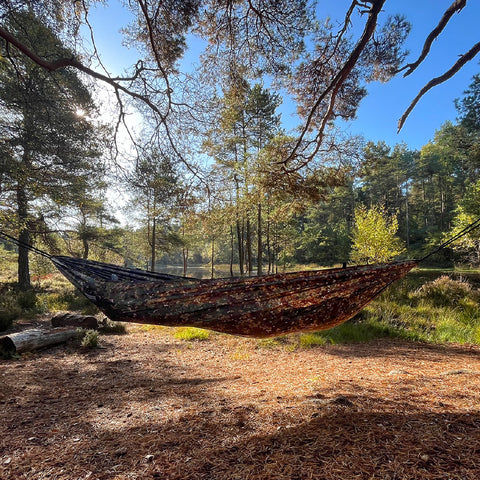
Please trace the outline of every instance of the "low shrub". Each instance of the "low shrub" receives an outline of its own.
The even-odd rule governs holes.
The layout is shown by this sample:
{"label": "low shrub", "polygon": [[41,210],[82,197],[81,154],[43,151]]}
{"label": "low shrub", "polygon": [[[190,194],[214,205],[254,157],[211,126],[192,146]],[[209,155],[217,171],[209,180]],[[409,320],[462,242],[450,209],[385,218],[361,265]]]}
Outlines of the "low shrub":
{"label": "low shrub", "polygon": [[0,332],[11,327],[14,321],[22,316],[25,317],[30,318],[40,313],[44,313],[45,309],[44,306],[34,290],[21,291],[16,283],[11,283],[9,284],[0,285]]}
{"label": "low shrub", "polygon": [[16,311],[14,311],[0,310],[0,331],[4,331],[9,329],[13,325],[13,321],[18,317],[20,310]]}
{"label": "low shrub", "polygon": [[412,293],[411,298],[415,300],[421,300],[435,306],[442,307],[454,306],[458,304],[458,302],[472,294],[473,289],[469,282],[465,280],[455,280],[446,275],[442,275],[436,279],[426,283],[414,292]]}
{"label": "low shrub", "polygon": [[93,330],[77,329],[77,338],[80,342],[81,346],[87,348],[94,348],[98,347],[99,341],[99,336],[97,330]]}

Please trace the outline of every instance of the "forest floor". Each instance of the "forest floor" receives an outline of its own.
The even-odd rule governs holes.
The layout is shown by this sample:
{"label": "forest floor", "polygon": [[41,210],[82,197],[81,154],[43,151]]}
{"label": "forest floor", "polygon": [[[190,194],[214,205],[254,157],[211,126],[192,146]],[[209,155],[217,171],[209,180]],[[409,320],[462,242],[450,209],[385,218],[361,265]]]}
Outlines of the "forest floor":
{"label": "forest floor", "polygon": [[169,330],[131,326],[126,336],[101,336],[101,348],[86,349],[70,344],[0,362],[0,480],[160,479],[164,480],[229,479],[249,480],[342,479],[480,479],[480,347],[432,345],[386,339],[359,344],[321,346],[307,349],[262,348],[253,340],[213,334],[207,341],[187,342],[174,338]]}

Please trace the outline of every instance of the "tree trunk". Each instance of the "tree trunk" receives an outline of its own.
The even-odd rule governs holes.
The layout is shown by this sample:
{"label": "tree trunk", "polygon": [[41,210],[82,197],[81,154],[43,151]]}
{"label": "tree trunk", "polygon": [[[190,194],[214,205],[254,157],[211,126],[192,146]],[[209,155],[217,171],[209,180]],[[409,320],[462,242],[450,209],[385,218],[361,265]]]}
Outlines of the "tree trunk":
{"label": "tree trunk", "polygon": [[48,330],[32,329],[23,331],[0,337],[0,353],[7,355],[35,350],[41,348],[63,343],[74,337],[77,329],[70,327],[59,328]]}
{"label": "tree trunk", "polygon": [[230,276],[233,277],[234,275],[233,269],[234,255],[234,236],[233,227],[234,226],[230,225],[230,272]]}
{"label": "tree trunk", "polygon": [[258,235],[257,242],[257,274],[258,276],[262,275],[262,259],[263,255],[262,248],[262,208],[260,203],[258,204],[257,229],[257,237]]}
{"label": "tree trunk", "polygon": [[236,222],[237,232],[238,249],[239,259],[239,265],[240,275],[244,275],[244,265],[243,244],[243,238],[241,225],[239,220],[238,218]]}
{"label": "tree trunk", "polygon": [[89,251],[89,245],[88,241],[85,237],[82,239],[83,247],[83,259],[88,259]]}
{"label": "tree trunk", "polygon": [[213,280],[214,276],[214,257],[215,249],[214,251],[215,246],[215,242],[213,238],[212,240],[211,247],[211,277]]}
{"label": "tree trunk", "polygon": [[253,270],[252,253],[252,244],[251,225],[250,220],[251,219],[247,218],[246,233],[246,251],[247,257],[248,275],[251,276]]}
{"label": "tree trunk", "polygon": [[70,313],[68,312],[60,312],[52,317],[51,322],[52,327],[73,327],[87,329],[91,329],[98,330],[98,321],[96,317]]}
{"label": "tree trunk", "polygon": [[405,224],[406,230],[406,242],[407,250],[410,246],[410,243],[409,238],[410,234],[409,225],[409,209],[408,188],[408,184],[405,191],[405,216],[406,226]]}
{"label": "tree trunk", "polygon": [[188,262],[189,251],[187,247],[183,247],[182,251],[183,261],[183,276],[187,276],[187,272]]}
{"label": "tree trunk", "polygon": [[152,221],[152,230],[151,251],[151,272],[155,272],[156,267],[155,262],[156,264],[156,218],[154,217]]}
{"label": "tree trunk", "polygon": [[32,288],[29,269],[29,254],[27,245],[30,245],[30,234],[28,228],[28,202],[26,192],[24,186],[19,183],[17,187],[17,208],[19,227],[19,240],[20,244],[18,250],[18,281],[20,288],[24,290]]}

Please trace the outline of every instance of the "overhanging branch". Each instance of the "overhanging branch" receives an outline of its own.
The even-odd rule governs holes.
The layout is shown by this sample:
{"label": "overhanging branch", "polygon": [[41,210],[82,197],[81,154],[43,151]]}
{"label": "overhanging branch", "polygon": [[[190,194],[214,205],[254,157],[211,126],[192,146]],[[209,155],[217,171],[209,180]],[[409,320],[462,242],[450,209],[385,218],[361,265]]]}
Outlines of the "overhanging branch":
{"label": "overhanging branch", "polygon": [[[295,157],[303,142],[305,136],[309,130],[314,117],[321,104],[331,92],[334,102],[336,94],[351,72],[357,63],[361,55],[375,31],[377,24],[378,16],[381,11],[386,0],[373,0],[369,2],[358,2],[354,0],[353,4],[360,4],[366,7],[367,3],[371,4],[370,9],[366,11],[368,16],[363,33],[347,60],[343,66],[327,87],[317,99],[310,111],[304,126],[291,153],[288,158],[281,162],[285,165]],[[329,119],[324,117],[321,126],[317,135],[317,139],[321,139],[325,128]],[[331,115],[333,109],[329,107],[327,111],[327,115]],[[329,101],[331,106],[332,100]]]}
{"label": "overhanging branch", "polygon": [[430,33],[425,41],[421,54],[415,62],[406,65],[400,69],[397,73],[407,69],[403,76],[405,77],[411,74],[423,61],[427,57],[434,40],[437,39],[440,34],[444,29],[453,15],[461,11],[466,6],[467,0],[455,0],[445,12],[438,24]]}
{"label": "overhanging branch", "polygon": [[402,116],[398,123],[397,134],[401,130],[407,118],[420,99],[432,88],[448,80],[460,70],[466,63],[474,58],[480,51],[480,42],[472,47],[466,54],[462,55],[456,63],[447,71],[442,75],[431,80],[423,87]]}

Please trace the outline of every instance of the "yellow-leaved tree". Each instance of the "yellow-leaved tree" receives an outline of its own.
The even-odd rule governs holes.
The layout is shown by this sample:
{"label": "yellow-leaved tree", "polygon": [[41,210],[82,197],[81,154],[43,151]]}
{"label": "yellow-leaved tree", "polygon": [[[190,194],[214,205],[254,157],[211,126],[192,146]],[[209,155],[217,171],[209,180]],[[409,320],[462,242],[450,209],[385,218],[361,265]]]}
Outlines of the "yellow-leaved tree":
{"label": "yellow-leaved tree", "polygon": [[405,250],[401,240],[396,235],[398,228],[398,221],[396,215],[389,215],[382,206],[375,206],[369,209],[362,205],[355,209],[355,225],[352,237],[353,244],[350,258],[353,263],[359,264],[386,263],[390,261]]}

